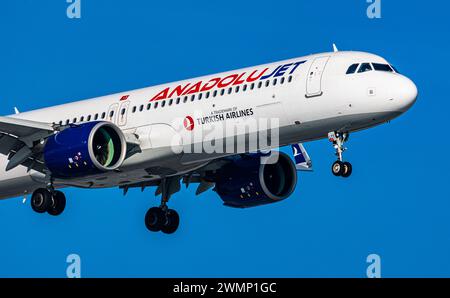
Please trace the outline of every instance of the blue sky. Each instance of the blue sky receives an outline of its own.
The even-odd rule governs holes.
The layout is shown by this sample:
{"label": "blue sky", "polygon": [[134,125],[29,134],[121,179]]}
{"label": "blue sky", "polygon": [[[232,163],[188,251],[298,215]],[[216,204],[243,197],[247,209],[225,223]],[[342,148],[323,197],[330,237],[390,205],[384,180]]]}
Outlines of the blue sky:
{"label": "blue sky", "polygon": [[448,135],[448,54],[450,50],[448,13],[450,4],[443,1],[382,1],[382,19],[372,20],[366,17],[367,1],[206,1],[82,0],[82,18],[78,20],[66,18],[66,0],[49,1],[10,0],[0,3],[0,113],[11,114],[14,106],[24,111],[216,72],[331,50],[334,41],[341,50],[361,50],[376,53],[386,58],[418,85],[420,96],[415,106],[407,113],[389,124],[352,135],[345,157],[353,163],[354,173],[349,180],[334,178],[329,168],[334,159],[333,149],[326,140],[306,144],[315,164],[315,173],[300,174],[298,188],[291,198],[279,204],[244,210],[225,208],[213,191],[196,198],[193,189],[182,191],[173,197],[170,206],[178,210],[181,216],[181,226],[177,233],[170,236],[146,231],[143,220],[147,208],[159,204],[152,191],[131,190],[125,198],[119,189],[91,190],[67,189],[68,204],[65,213],[57,218],[36,214],[19,199],[0,201],[0,277],[65,277],[67,255],[74,253],[81,255],[83,277],[365,277],[367,255],[374,253],[381,255],[382,275],[388,277],[450,276],[449,163],[447,151],[450,146]]}

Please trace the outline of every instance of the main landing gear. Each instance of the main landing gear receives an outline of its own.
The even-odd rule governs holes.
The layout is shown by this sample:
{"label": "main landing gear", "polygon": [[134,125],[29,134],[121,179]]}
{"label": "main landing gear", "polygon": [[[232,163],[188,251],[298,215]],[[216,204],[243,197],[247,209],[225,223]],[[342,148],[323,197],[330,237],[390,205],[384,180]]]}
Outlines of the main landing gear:
{"label": "main landing gear", "polygon": [[175,232],[178,228],[179,224],[179,216],[177,212],[172,209],[168,209],[165,205],[163,206],[150,208],[146,214],[145,218],[145,222],[147,229],[153,232],[157,232],[161,231],[166,234],[171,234]]}
{"label": "main landing gear", "polygon": [[47,212],[49,214],[53,216],[57,216],[61,214],[64,210],[66,205],[66,200],[65,196],[63,192],[54,190],[51,186],[48,189],[44,188],[40,188],[34,191],[31,198],[31,206],[34,211],[38,213],[43,213]]}
{"label": "main landing gear", "polygon": [[166,234],[171,234],[175,232],[178,228],[180,219],[178,213],[174,210],[168,208],[167,203],[171,195],[176,192],[180,190],[180,185],[179,178],[169,178],[161,180],[161,183],[156,192],[162,195],[160,207],[154,207],[150,208],[146,214],[145,219],[145,224],[148,230],[153,232],[157,232],[161,231]]}
{"label": "main landing gear", "polygon": [[347,148],[344,147],[344,143],[347,141],[349,136],[348,133],[330,132],[328,135],[328,139],[332,142],[335,149],[338,160],[332,164],[332,173],[336,176],[340,176],[345,178],[349,177],[352,173],[352,167],[351,163],[343,161],[343,153]]}

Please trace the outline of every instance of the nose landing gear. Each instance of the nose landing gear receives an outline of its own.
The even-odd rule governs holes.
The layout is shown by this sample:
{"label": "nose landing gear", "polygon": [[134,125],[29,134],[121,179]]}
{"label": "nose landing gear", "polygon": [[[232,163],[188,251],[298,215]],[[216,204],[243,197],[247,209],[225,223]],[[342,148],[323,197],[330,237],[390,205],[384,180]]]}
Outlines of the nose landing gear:
{"label": "nose landing gear", "polygon": [[344,147],[345,142],[347,141],[349,136],[348,133],[332,132],[328,133],[328,138],[333,145],[335,149],[338,160],[333,163],[331,168],[333,175],[342,177],[347,178],[351,176],[352,172],[352,167],[351,163],[343,161],[343,153],[347,148]]}
{"label": "nose landing gear", "polygon": [[334,162],[332,166],[332,173],[336,176],[341,176],[345,178],[349,177],[351,175],[352,171],[352,165],[348,162],[344,162],[337,160],[339,161]]}

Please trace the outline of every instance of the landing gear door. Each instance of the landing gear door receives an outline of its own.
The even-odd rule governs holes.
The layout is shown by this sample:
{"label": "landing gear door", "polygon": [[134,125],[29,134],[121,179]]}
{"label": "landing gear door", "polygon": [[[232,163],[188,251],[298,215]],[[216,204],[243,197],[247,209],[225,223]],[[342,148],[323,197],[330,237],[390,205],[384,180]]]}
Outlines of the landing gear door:
{"label": "landing gear door", "polygon": [[312,63],[308,73],[306,91],[306,97],[314,97],[323,95],[322,86],[322,79],[323,73],[330,56],[326,56],[324,57],[320,57],[316,58]]}

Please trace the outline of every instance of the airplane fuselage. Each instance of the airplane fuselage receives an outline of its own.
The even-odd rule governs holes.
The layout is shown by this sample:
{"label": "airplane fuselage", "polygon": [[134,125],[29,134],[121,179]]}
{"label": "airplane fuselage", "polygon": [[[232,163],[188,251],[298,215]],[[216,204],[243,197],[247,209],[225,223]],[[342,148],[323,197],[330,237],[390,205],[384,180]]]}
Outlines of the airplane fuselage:
{"label": "airplane fuselage", "polygon": [[[400,115],[413,105],[417,96],[417,89],[412,81],[392,69],[388,71],[379,65],[390,66],[386,60],[376,55],[359,52],[333,52],[313,55],[151,87],[22,113],[9,116],[17,118],[61,125],[77,124],[90,121],[109,121],[114,123],[128,136],[134,136],[140,148],[139,152],[127,158],[119,170],[76,179],[56,179],[55,184],[60,187],[71,186],[97,188],[119,186],[160,179],[164,177],[186,173],[203,166],[212,160],[225,156],[250,151],[250,136],[263,130],[259,122],[266,119],[276,119],[272,124],[278,131],[278,142],[265,146],[257,143],[255,150],[265,149],[326,138],[328,133],[333,131],[352,132],[372,127],[386,122]],[[33,170],[28,172],[22,165],[6,173],[7,157],[0,156],[0,199],[31,193],[37,188],[45,186],[45,175]],[[248,146],[243,149],[231,152],[224,150],[207,150],[224,147],[241,135]],[[223,141],[223,146],[211,145],[210,139]],[[199,143],[201,151],[178,149],[183,148],[193,149]],[[347,70],[355,63],[358,68],[353,72]],[[372,63],[370,70],[362,71],[367,63]],[[199,132],[201,136],[197,138],[193,135]],[[222,128],[227,128],[227,133],[223,133]]]}

